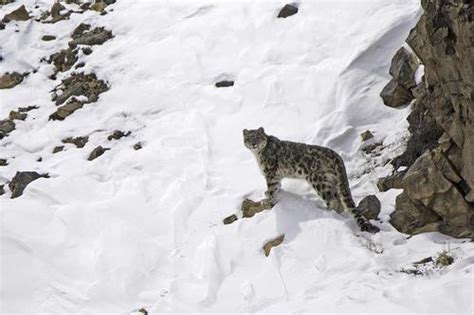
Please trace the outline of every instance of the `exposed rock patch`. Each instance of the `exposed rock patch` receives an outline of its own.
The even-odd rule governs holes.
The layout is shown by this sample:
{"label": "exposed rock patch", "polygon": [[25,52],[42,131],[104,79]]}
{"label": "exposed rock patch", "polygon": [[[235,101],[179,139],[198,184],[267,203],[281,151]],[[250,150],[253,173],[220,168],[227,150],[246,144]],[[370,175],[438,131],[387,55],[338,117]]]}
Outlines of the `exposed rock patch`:
{"label": "exposed rock patch", "polygon": [[66,138],[62,140],[62,143],[66,143],[73,144],[78,148],[83,148],[87,143],[89,139],[88,136],[83,136],[85,137],[74,137],[76,138],[70,137]]}
{"label": "exposed rock patch", "polygon": [[24,172],[17,172],[16,174],[10,182],[9,187],[12,193],[11,195],[11,199],[13,199],[18,197],[22,195],[27,185],[31,183],[31,182],[40,178],[49,178],[49,174],[40,174],[36,172],[32,171],[28,171]]}
{"label": "exposed rock patch", "polygon": [[4,119],[6,120],[0,120],[0,139],[2,139],[6,136],[12,131],[15,130],[15,124],[12,120],[8,119]]}
{"label": "exposed rock patch", "polygon": [[50,35],[46,35],[42,36],[41,40],[46,41],[51,41],[56,39],[56,36]]}
{"label": "exposed rock patch", "polygon": [[281,236],[271,240],[264,244],[263,249],[265,256],[267,256],[268,257],[270,253],[272,248],[280,245],[283,243],[285,235],[281,235]]}
{"label": "exposed rock patch", "polygon": [[2,76],[0,76],[0,89],[7,89],[12,88],[19,84],[23,81],[24,75],[17,72],[13,72],[11,73],[7,72]]}
{"label": "exposed rock patch", "polygon": [[0,5],[4,5],[9,4],[15,2],[15,0],[0,0]]}
{"label": "exposed rock patch", "polygon": [[223,81],[216,82],[215,85],[218,88],[226,87],[230,87],[234,85],[234,81],[226,80],[221,80]]}
{"label": "exposed rock patch", "polygon": [[394,188],[395,189],[402,189],[403,187],[402,181],[405,174],[405,172],[394,172],[393,174],[379,179],[377,183],[377,187],[379,191],[384,192]]}
{"label": "exposed rock patch", "polygon": [[76,49],[66,48],[68,49],[64,49],[57,53],[52,54],[48,59],[48,63],[53,63],[56,69],[56,72],[63,72],[68,70],[72,68],[73,65],[77,62],[78,58],[78,50]]}
{"label": "exposed rock patch", "polygon": [[373,138],[374,138],[374,136],[370,130],[367,130],[365,131],[360,134],[362,141],[364,141],[364,142]]}
{"label": "exposed rock patch", "polygon": [[74,48],[80,45],[86,45],[91,46],[96,45],[100,45],[113,37],[112,32],[107,30],[103,27],[97,27],[91,30],[90,30],[90,25],[86,24],[80,24],[73,32],[72,36],[73,40],[69,42],[69,47]]}
{"label": "exposed rock patch", "polygon": [[8,164],[8,163],[7,159],[0,159],[0,166],[7,166]]}
{"label": "exposed rock patch", "polygon": [[11,21],[25,21],[30,19],[31,18],[29,14],[24,5],[20,6],[20,7],[8,14],[6,14],[2,20],[2,22],[7,23]]}
{"label": "exposed rock patch", "polygon": [[61,121],[65,119],[79,109],[81,109],[84,105],[84,103],[79,101],[75,98],[71,98],[66,104],[61,106],[52,114],[49,117],[50,120],[59,120]]}
{"label": "exposed rock patch", "polygon": [[245,199],[242,204],[241,206],[241,210],[244,218],[249,218],[254,216],[255,214],[263,211],[272,208],[270,204],[266,201],[264,200],[257,202],[253,201],[249,199]]}
{"label": "exposed rock patch", "polygon": [[[53,99],[56,103],[56,105],[60,105],[73,96],[85,96],[87,99],[87,103],[89,103],[97,101],[99,95],[109,89],[108,85],[103,81],[98,79],[94,73],[88,74],[81,73],[77,74],[76,73],[61,82],[63,83],[54,90]],[[59,89],[62,93],[58,94]]]}
{"label": "exposed rock patch", "polygon": [[22,121],[26,119],[27,118],[27,114],[26,113],[22,113],[18,111],[10,111],[9,115],[9,119],[13,121],[14,120],[22,120]]}
{"label": "exposed rock patch", "polygon": [[4,194],[5,192],[3,183],[1,186],[0,184],[0,196]]}
{"label": "exposed rock patch", "polygon": [[69,19],[70,16],[72,12],[68,10],[58,1],[53,3],[52,8],[41,15],[40,20],[44,23],[51,23],[53,24],[63,20]]}
{"label": "exposed rock patch", "polygon": [[119,130],[115,130],[112,134],[107,137],[108,140],[110,141],[116,139],[114,140],[118,140],[124,137],[129,137],[127,136],[131,135],[131,131],[125,132]]}
{"label": "exposed rock patch", "polygon": [[18,108],[18,112],[22,113],[31,111],[32,110],[40,108],[37,106],[28,106],[26,107],[22,107]]}
{"label": "exposed rock patch", "polygon": [[139,142],[135,144],[134,144],[133,148],[134,150],[138,150],[142,149],[142,144],[143,143]]}
{"label": "exposed rock patch", "polygon": [[52,153],[54,154],[60,152],[64,150],[64,146],[57,146],[53,149]]}
{"label": "exposed rock patch", "polygon": [[107,150],[111,150],[108,148],[103,148],[102,146],[98,146],[91,152],[88,158],[89,161],[91,161],[99,157],[104,154]]}
{"label": "exposed rock patch", "polygon": [[226,217],[223,221],[224,224],[226,225],[231,224],[239,219],[238,218],[234,213],[233,215]]}
{"label": "exposed rock patch", "polygon": [[298,7],[294,4],[286,4],[279,12],[278,16],[276,17],[281,18],[286,18],[290,16],[295,15],[298,11]]}

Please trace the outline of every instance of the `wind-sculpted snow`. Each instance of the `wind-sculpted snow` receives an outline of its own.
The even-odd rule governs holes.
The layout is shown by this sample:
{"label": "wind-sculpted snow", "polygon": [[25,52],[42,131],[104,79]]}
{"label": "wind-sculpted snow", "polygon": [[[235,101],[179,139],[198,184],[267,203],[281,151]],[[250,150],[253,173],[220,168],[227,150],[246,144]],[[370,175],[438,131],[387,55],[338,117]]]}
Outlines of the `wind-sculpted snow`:
{"label": "wind-sculpted snow", "polygon": [[[19,198],[11,199],[9,190],[0,197],[1,269],[1,313],[131,313],[143,308],[151,312],[309,312],[376,312],[472,312],[472,281],[474,246],[433,233],[406,238],[387,223],[397,192],[378,193],[375,182],[391,170],[386,161],[400,153],[407,111],[382,107],[379,92],[388,79],[389,61],[421,14],[417,0],[379,1],[300,1],[296,15],[278,20],[277,13],[286,3],[279,1],[119,1],[106,7],[106,16],[89,10],[53,24],[43,24],[36,21],[10,22],[0,33],[1,72],[30,72],[17,87],[0,91],[0,120],[19,107],[37,105],[24,121],[15,121],[16,129],[0,141],[0,157],[9,160],[7,166],[0,166],[0,185],[8,182],[18,170],[50,174],[29,184]],[[242,129],[260,127],[282,139],[330,146],[343,156],[356,202],[374,192],[382,202],[381,232],[373,236],[360,232],[350,217],[329,211],[306,183],[295,181],[284,182],[281,201],[272,209],[224,226],[221,220],[237,211],[245,198],[260,199],[266,186],[252,154],[242,145]],[[50,92],[74,72],[94,73],[110,87],[99,98],[61,121],[47,120],[57,108]],[[101,45],[91,46],[92,53],[79,53],[77,63],[85,63],[80,69],[72,68],[48,80],[55,67],[43,60],[67,47],[72,32],[81,22],[112,31],[113,37]],[[398,272],[416,261],[447,249],[455,257],[454,264],[423,277]],[[380,156],[369,157],[361,152],[360,133],[369,128],[385,148]],[[24,4],[34,18],[51,5],[50,1],[20,0],[0,7],[0,17]],[[261,246],[284,233],[284,242],[265,257]],[[71,137],[89,137],[83,148],[61,141]],[[114,141],[106,140],[114,130],[131,131],[130,135]],[[86,159],[97,146],[111,149],[92,161]],[[234,85],[216,89],[216,81],[234,81]],[[55,41],[41,41],[43,35],[56,35]],[[65,145],[62,152],[52,153],[58,145]],[[73,4],[64,4],[70,10],[79,8]],[[133,146],[140,141],[142,148],[134,151]]]}

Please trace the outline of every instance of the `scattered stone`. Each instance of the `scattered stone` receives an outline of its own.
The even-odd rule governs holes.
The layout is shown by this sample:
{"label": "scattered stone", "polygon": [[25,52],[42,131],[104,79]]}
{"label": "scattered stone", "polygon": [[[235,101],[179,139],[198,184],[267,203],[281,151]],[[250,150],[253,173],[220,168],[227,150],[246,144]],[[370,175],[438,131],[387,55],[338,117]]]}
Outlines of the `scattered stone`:
{"label": "scattered stone", "polygon": [[15,123],[9,119],[5,119],[0,121],[0,139],[1,139],[8,135],[11,131],[15,130]]}
{"label": "scattered stone", "polygon": [[74,29],[71,35],[72,38],[75,39],[79,38],[80,37],[87,31],[91,28],[91,25],[85,23],[81,23]]}
{"label": "scattered stone", "polygon": [[53,154],[63,151],[65,146],[56,146],[53,150],[52,152]]}
{"label": "scattered stone", "polygon": [[10,182],[9,187],[12,193],[11,195],[11,199],[17,198],[23,194],[24,190],[29,183],[40,178],[49,178],[49,174],[40,174],[36,172],[32,171],[28,171],[24,172],[17,172],[16,174]]}
{"label": "scattered stone", "polygon": [[63,120],[79,109],[81,109],[84,105],[84,103],[77,101],[77,98],[73,98],[64,105],[60,106],[54,113],[49,116],[49,120],[58,120],[62,121]]}
{"label": "scattered stone", "polygon": [[6,14],[2,20],[2,22],[7,23],[11,21],[25,21],[30,19],[31,18],[24,5],[20,6],[20,7],[8,14]]}
{"label": "scattered stone", "polygon": [[78,51],[77,49],[73,49],[67,48],[68,49],[64,49],[57,53],[52,54],[48,59],[48,63],[53,63],[56,69],[56,72],[63,72],[68,70],[71,69],[78,59],[77,55]]}
{"label": "scattered stone", "polygon": [[403,185],[402,186],[403,177],[405,174],[405,172],[396,172],[393,174],[379,179],[377,183],[377,186],[380,192],[384,192],[389,190],[392,189],[402,189]]}
{"label": "scattered stone", "polygon": [[215,85],[217,88],[226,87],[230,87],[234,85],[234,81],[226,80],[221,80],[223,81],[216,82]]}
{"label": "scattered stone", "polygon": [[265,255],[266,256],[268,257],[270,253],[272,248],[278,246],[283,243],[285,235],[284,234],[280,236],[267,242],[263,247],[263,248]]}
{"label": "scattered stone", "polygon": [[119,130],[115,130],[112,134],[107,137],[108,140],[110,141],[114,139],[118,140],[124,137],[128,137],[131,133],[131,131],[129,131],[125,133],[124,132]]}
{"label": "scattered stone", "polygon": [[368,154],[370,154],[377,149],[383,147],[383,142],[378,142],[376,143],[370,144],[363,147],[362,148],[361,150],[365,153]]}
{"label": "scattered stone", "polygon": [[92,151],[88,158],[89,161],[91,161],[97,158],[102,155],[108,150],[110,150],[110,148],[103,148],[102,146],[98,146]]}
{"label": "scattered stone", "polygon": [[45,35],[40,38],[44,41],[51,41],[56,39],[56,36],[50,35]]}
{"label": "scattered stone", "polygon": [[87,47],[83,47],[85,48],[82,48],[82,52],[86,55],[89,55],[93,52],[91,48]]}
{"label": "scattered stone", "polygon": [[232,223],[238,220],[238,217],[234,214],[230,216],[225,218],[223,221],[224,224],[227,225]]}
{"label": "scattered stone", "polygon": [[257,202],[255,202],[249,199],[245,199],[242,204],[241,206],[241,210],[244,218],[249,218],[254,216],[255,214],[263,211],[272,208],[268,201],[264,200]]}
{"label": "scattered stone", "polygon": [[98,12],[103,12],[107,6],[107,4],[103,2],[97,2],[93,4],[90,7],[90,9]]}
{"label": "scattered stone", "polygon": [[[62,84],[54,89],[53,101],[58,105],[62,104],[72,96],[83,96],[87,97],[87,102],[83,103],[89,103],[97,101],[99,95],[104,92],[108,90],[109,88],[105,82],[97,79],[96,75],[93,73],[89,74],[79,73],[80,74],[74,73],[68,79],[62,80]],[[57,93],[58,89],[62,91],[62,93],[58,95]]]}
{"label": "scattered stone", "polygon": [[42,162],[42,157],[39,157],[37,160],[37,162]]}
{"label": "scattered stone", "polygon": [[7,89],[12,88],[19,84],[23,81],[24,75],[20,74],[21,73],[14,72],[10,73],[8,72],[1,76],[0,77],[0,89]]}
{"label": "scattered stone", "polygon": [[26,119],[27,115],[26,113],[21,113],[18,111],[10,111],[9,115],[9,119],[13,121],[14,120],[20,120],[24,121]]}
{"label": "scattered stone", "polygon": [[374,137],[371,131],[369,130],[368,130],[364,131],[364,132],[360,134],[362,141],[364,142],[373,138],[374,138]]}
{"label": "scattered stone", "polygon": [[[40,18],[40,20],[44,23],[49,23],[53,24],[63,20],[69,19],[70,16],[72,12],[70,11],[65,11],[66,9],[59,1],[55,1],[49,11],[46,11]],[[65,12],[62,15],[61,12]]]}
{"label": "scattered stone", "polygon": [[83,148],[87,143],[89,138],[87,137],[89,136],[85,136],[83,137],[74,137],[76,138],[70,137],[66,138],[62,140],[62,143],[66,143],[73,144],[78,148]]}
{"label": "scattered stone", "polygon": [[373,220],[377,219],[379,214],[380,214],[381,208],[381,204],[378,198],[374,195],[369,195],[362,199],[356,209],[367,219],[369,220]]}
{"label": "scattered stone", "polygon": [[134,150],[138,150],[142,149],[142,144],[143,143],[139,142],[135,144],[134,144],[133,148]]}
{"label": "scattered stone", "polygon": [[32,110],[40,108],[37,106],[28,106],[26,107],[22,107],[18,108],[18,112],[22,113],[31,111]]}
{"label": "scattered stone", "polygon": [[4,194],[5,192],[3,183],[1,186],[0,184],[0,196]]}
{"label": "scattered stone", "polygon": [[8,164],[7,160],[5,159],[0,159],[0,166],[7,166]]}
{"label": "scattered stone", "polygon": [[380,95],[385,105],[394,108],[399,108],[409,104],[414,98],[414,97],[411,91],[404,87],[397,81],[393,78],[383,89]]}
{"label": "scattered stone", "polygon": [[295,15],[298,11],[298,9],[296,5],[292,4],[286,4],[280,11],[277,17],[280,18],[286,18],[290,16]]}
{"label": "scattered stone", "polygon": [[0,21],[0,30],[4,30],[6,26],[5,25],[4,23]]}
{"label": "scattered stone", "polygon": [[[82,24],[77,28],[75,29],[72,35],[73,40],[69,42],[69,47],[74,48],[80,45],[86,45],[91,46],[96,45],[100,45],[113,37],[112,32],[107,30],[103,27],[97,27],[92,30],[87,31],[91,26],[86,24]],[[85,25],[82,28],[81,25]]]}

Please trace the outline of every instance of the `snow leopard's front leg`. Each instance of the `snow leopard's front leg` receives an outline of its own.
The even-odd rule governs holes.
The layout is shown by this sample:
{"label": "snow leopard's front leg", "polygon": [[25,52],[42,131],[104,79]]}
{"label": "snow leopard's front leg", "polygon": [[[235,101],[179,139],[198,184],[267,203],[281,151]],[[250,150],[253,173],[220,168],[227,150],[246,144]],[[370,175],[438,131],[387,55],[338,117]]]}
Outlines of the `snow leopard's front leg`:
{"label": "snow leopard's front leg", "polygon": [[277,202],[278,193],[280,192],[281,186],[281,179],[277,178],[270,177],[266,177],[267,189],[266,193],[265,191],[265,196],[267,197],[266,201],[270,203],[271,206],[274,206]]}

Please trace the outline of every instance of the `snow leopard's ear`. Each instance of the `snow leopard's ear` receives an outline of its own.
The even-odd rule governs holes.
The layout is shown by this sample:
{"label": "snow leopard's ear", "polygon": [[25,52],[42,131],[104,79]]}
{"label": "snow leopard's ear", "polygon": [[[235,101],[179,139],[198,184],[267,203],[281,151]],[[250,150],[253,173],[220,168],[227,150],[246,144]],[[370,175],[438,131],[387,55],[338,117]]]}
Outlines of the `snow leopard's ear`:
{"label": "snow leopard's ear", "polygon": [[259,127],[258,130],[260,132],[265,133],[265,132],[263,127]]}
{"label": "snow leopard's ear", "polygon": [[247,129],[243,129],[243,134],[247,134],[248,132],[248,130]]}

